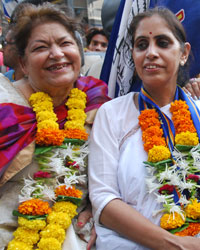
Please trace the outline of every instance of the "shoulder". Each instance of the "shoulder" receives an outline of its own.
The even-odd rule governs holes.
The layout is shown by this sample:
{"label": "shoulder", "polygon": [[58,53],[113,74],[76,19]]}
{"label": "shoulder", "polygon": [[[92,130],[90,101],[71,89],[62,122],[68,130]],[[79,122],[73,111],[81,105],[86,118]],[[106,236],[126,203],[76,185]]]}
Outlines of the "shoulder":
{"label": "shoulder", "polygon": [[117,97],[113,99],[108,102],[103,104],[101,108],[104,109],[109,109],[111,108],[116,109],[120,109],[120,110],[124,108],[125,106],[127,107],[131,105],[132,106],[134,105],[133,101],[133,97],[135,93],[136,92],[132,92],[123,96]]}
{"label": "shoulder", "polygon": [[4,72],[4,76],[8,78],[10,81],[14,82],[14,72],[16,71],[12,70],[7,71],[5,74]]}
{"label": "shoulder", "polygon": [[2,74],[0,72],[0,103],[15,103],[15,104],[27,106],[27,102],[25,100],[22,95],[19,94],[19,93],[14,86],[15,83],[13,83],[6,77]]}

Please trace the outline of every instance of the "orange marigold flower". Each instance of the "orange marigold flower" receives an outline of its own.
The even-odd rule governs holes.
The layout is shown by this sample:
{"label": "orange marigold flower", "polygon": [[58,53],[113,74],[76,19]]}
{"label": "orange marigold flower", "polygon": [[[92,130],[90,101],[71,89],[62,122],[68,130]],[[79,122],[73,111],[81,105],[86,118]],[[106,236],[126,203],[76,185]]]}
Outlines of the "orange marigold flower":
{"label": "orange marigold flower", "polygon": [[36,134],[36,144],[43,146],[47,146],[51,145],[58,146],[62,145],[63,142],[65,137],[63,130],[56,129],[52,129],[48,128],[49,129],[39,129]]}
{"label": "orange marigold flower", "polygon": [[85,130],[75,129],[68,129],[64,131],[65,137],[66,138],[78,139],[82,140],[86,140],[88,139],[88,135],[86,131]]}
{"label": "orange marigold flower", "polygon": [[175,102],[171,104],[170,110],[172,113],[172,118],[175,128],[177,134],[181,133],[182,132],[186,132],[188,131],[195,134],[196,130],[193,123],[189,109],[189,108],[185,101],[180,100],[178,101],[176,100]]}
{"label": "orange marigold flower", "polygon": [[185,101],[181,100],[175,100],[172,104],[171,102],[170,112],[172,112],[172,113],[178,110],[183,109],[188,109],[188,106]]}
{"label": "orange marigold flower", "polygon": [[49,207],[49,203],[41,200],[39,199],[32,199],[27,201],[26,201],[20,204],[18,208],[18,210],[21,214],[34,215],[40,215],[49,214],[51,212],[51,208]]}
{"label": "orange marigold flower", "polygon": [[58,186],[55,190],[55,192],[56,196],[60,195],[64,196],[68,196],[72,197],[81,198],[83,193],[81,193],[83,192],[77,189],[73,186],[68,188],[66,188],[66,185],[60,185],[62,186]]}
{"label": "orange marigold flower", "polygon": [[155,126],[159,126],[160,128],[161,124],[159,120],[159,116],[155,109],[147,109],[142,111],[141,112],[141,113],[139,117],[138,116],[140,126],[142,130],[142,131],[148,128],[148,127]]}
{"label": "orange marigold flower", "polygon": [[180,118],[173,119],[173,122],[175,127],[176,133],[179,133],[188,131],[193,133],[197,131],[196,130],[194,126],[193,121],[192,122],[191,118],[178,117]]}
{"label": "orange marigold flower", "polygon": [[175,235],[180,236],[193,236],[197,235],[200,231],[200,223],[190,223],[188,227],[182,231],[180,232],[176,232]]}
{"label": "orange marigold flower", "polygon": [[154,136],[161,137],[163,136],[163,130],[158,126],[152,126],[148,128],[144,131],[143,130],[142,138],[144,142],[148,141],[149,139],[150,138]]}
{"label": "orange marigold flower", "polygon": [[152,150],[153,146],[159,146],[163,145],[161,146],[166,146],[165,138],[163,137],[155,136],[151,136],[153,137],[149,137],[144,144],[144,148],[146,152],[147,151],[148,152],[151,148]]}

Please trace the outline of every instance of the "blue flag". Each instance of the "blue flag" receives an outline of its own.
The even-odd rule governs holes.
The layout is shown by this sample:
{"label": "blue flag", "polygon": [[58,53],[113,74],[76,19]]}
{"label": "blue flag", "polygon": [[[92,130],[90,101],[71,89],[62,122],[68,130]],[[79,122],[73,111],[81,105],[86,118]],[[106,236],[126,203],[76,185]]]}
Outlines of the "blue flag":
{"label": "blue flag", "polygon": [[10,17],[12,13],[12,12],[18,3],[22,1],[23,0],[2,0],[2,2],[4,14],[7,20],[9,21]]}
{"label": "blue flag", "polygon": [[199,30],[200,20],[200,0],[151,0],[150,3],[150,8],[157,6],[163,6],[168,8],[174,13],[175,13],[178,18],[182,23],[186,31],[187,36],[187,40],[191,45],[192,54],[191,58],[190,71],[190,76],[191,78],[196,76],[196,75],[200,73],[200,34]]}

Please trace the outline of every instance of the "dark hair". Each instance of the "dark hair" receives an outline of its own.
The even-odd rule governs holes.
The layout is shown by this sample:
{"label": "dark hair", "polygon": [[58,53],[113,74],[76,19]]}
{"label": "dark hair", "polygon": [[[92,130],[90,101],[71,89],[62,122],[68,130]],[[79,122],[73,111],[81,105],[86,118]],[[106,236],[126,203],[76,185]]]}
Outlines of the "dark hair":
{"label": "dark hair", "polygon": [[15,31],[15,37],[16,45],[18,49],[19,53],[19,55],[23,57],[25,53],[26,48],[33,29],[39,24],[41,24],[47,22],[55,22],[59,23],[64,26],[67,30],[73,37],[77,43],[79,47],[80,53],[81,51],[80,41],[78,39],[76,33],[78,29],[79,31],[79,26],[75,19],[67,16],[66,13],[59,8],[59,6],[54,6],[56,5],[46,2],[41,5],[36,6],[32,4],[26,4],[25,8],[21,9],[23,10],[18,13],[16,20]]}
{"label": "dark hair", "polygon": [[[155,15],[157,15],[161,17],[161,18],[165,20],[169,28],[179,42],[182,50],[184,49],[184,45],[186,41],[186,34],[183,26],[174,13],[169,10],[169,9],[162,7],[158,8],[158,7],[151,9],[149,9],[145,12],[137,14],[139,15],[134,16],[128,30],[128,32],[131,37],[132,41],[132,45],[134,46],[135,33],[140,22],[141,21],[145,18],[151,17]],[[188,60],[184,66],[179,66],[178,77],[177,82],[182,86],[188,81],[189,77],[189,63]]]}
{"label": "dark hair", "polygon": [[86,35],[86,39],[87,45],[88,46],[90,45],[91,41],[94,36],[99,34],[106,37],[107,41],[108,40],[107,36],[103,29],[101,29],[94,27],[95,28],[90,28],[87,33]]}

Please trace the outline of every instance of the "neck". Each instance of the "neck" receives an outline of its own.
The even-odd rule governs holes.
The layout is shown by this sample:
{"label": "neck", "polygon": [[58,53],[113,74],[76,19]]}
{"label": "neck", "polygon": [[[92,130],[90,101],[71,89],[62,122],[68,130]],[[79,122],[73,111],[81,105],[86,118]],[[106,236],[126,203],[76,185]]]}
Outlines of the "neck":
{"label": "neck", "polygon": [[46,93],[52,98],[54,107],[56,107],[63,103],[64,100],[66,99],[70,92],[73,87],[73,85],[64,89],[57,89],[59,88],[52,89],[47,91],[34,88],[32,86],[29,81],[25,78],[23,77],[22,79],[16,82],[15,83],[15,87],[19,89],[22,94],[24,95],[27,100],[28,101],[31,95],[32,94],[36,92],[44,92]]}
{"label": "neck", "polygon": [[150,88],[152,89],[145,88],[148,93],[150,94],[153,99],[157,104],[160,107],[162,107],[172,102],[174,99],[176,88],[176,86],[170,89],[168,88],[170,87],[160,89],[156,88],[154,89]]}

